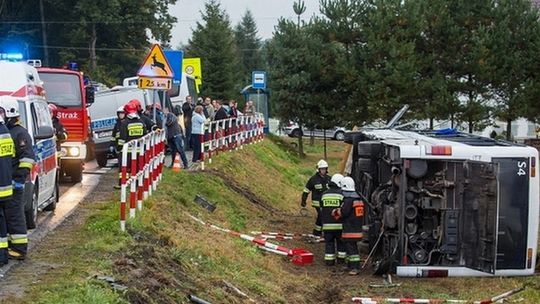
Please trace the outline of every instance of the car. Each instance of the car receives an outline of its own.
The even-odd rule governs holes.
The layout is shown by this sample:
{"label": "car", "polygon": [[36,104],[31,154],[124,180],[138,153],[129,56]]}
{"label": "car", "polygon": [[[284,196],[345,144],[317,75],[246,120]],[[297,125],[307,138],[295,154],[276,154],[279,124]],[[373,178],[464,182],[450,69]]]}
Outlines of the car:
{"label": "car", "polygon": [[[283,129],[286,134],[291,137],[298,137],[302,135],[310,136],[312,133],[314,137],[321,137],[321,138],[325,136],[325,130],[321,129],[313,129],[311,130],[304,126],[301,130],[298,124],[294,123],[290,123],[285,127]],[[326,137],[331,138],[335,140],[342,141],[345,139],[345,135],[349,130],[342,127],[335,127],[331,129],[326,129]]]}

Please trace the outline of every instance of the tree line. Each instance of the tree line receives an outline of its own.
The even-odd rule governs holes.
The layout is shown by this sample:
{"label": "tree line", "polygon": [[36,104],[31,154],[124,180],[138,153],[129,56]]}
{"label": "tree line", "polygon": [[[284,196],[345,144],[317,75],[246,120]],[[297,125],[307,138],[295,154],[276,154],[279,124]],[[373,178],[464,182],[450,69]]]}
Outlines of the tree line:
{"label": "tree line", "polygon": [[[404,104],[410,104],[408,119],[428,120],[432,128],[437,121],[450,121],[452,126],[463,126],[470,132],[483,129],[496,119],[507,122],[506,136],[510,139],[512,121],[522,117],[536,122],[540,116],[539,96],[540,50],[539,12],[528,0],[320,0],[320,16],[304,17],[305,5],[302,0],[297,0],[291,8],[298,16],[297,20],[280,19],[271,39],[264,41],[258,36],[256,23],[251,12],[246,11],[239,23],[233,26],[227,13],[217,0],[208,0],[187,44],[179,47],[185,51],[185,57],[202,57],[203,81],[202,94],[222,99],[239,98],[240,89],[251,82],[251,70],[268,70],[271,114],[285,121],[290,120],[309,127],[329,128],[337,125],[348,126],[369,124],[375,121],[386,121]],[[167,11],[177,0],[83,0],[75,2],[57,0],[13,1],[0,2],[0,47],[19,43],[31,58],[45,58],[50,66],[60,66],[71,60],[77,60],[95,80],[113,84],[125,77],[134,75],[152,40],[157,40],[167,47],[176,18]]]}
{"label": "tree line", "polygon": [[[273,37],[267,45],[267,57],[270,87],[278,116],[303,124],[327,127],[335,125],[362,125],[377,121],[387,121],[404,104],[410,104],[409,119],[429,120],[431,128],[435,121],[450,121],[452,126],[465,125],[468,132],[481,130],[496,119],[507,122],[506,137],[511,140],[511,122],[521,117],[536,121],[540,116],[539,91],[540,31],[538,10],[527,0],[320,0],[321,16],[313,17],[306,21],[280,20]],[[304,5],[302,0],[295,2],[294,9],[299,16],[303,13],[300,8]]]}

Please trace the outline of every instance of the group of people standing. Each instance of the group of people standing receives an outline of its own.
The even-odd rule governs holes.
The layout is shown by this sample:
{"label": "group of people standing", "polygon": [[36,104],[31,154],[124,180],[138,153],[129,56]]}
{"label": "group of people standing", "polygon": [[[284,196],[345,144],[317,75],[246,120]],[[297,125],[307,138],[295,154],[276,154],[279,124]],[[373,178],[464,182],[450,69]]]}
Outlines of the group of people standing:
{"label": "group of people standing", "polygon": [[203,99],[199,98],[196,104],[193,104],[192,97],[188,95],[185,99],[185,101],[182,106],[183,117],[185,129],[186,149],[193,150],[192,162],[199,162],[201,155],[201,137],[205,136],[204,124],[210,121],[227,119],[228,118],[236,118],[240,115],[247,115],[254,114],[255,111],[253,101],[248,101],[243,113],[238,110],[236,100],[229,100],[227,110],[222,100],[212,100],[209,96]]}
{"label": "group of people standing", "polygon": [[313,234],[319,236],[323,235],[325,243],[325,251],[324,260],[326,265],[331,266],[338,264],[346,265],[350,275],[358,275],[360,268],[360,257],[357,243],[363,239],[362,228],[364,217],[364,202],[355,190],[355,181],[350,177],[345,177],[338,173],[334,174],[331,178],[328,174],[328,163],[324,160],[320,160],[317,164],[317,172],[308,181],[303,192],[300,206],[305,207],[308,196],[311,192],[312,206],[316,209],[317,215]]}
{"label": "group of people standing", "polygon": [[[164,128],[167,130],[167,143],[172,152],[172,162],[173,164],[177,151],[180,155],[184,168],[187,168],[189,164],[184,149],[184,134],[176,116],[166,106],[163,110],[159,103],[147,106],[144,111],[140,100],[134,99],[117,109],[117,120],[113,130],[111,146],[111,150],[122,151],[124,144],[132,140],[140,138],[152,131]],[[122,164],[122,155],[118,152],[118,157],[119,169]],[[119,172],[119,183],[114,187],[119,188],[121,181],[121,176]],[[154,122],[152,118],[154,109],[156,113]],[[127,166],[128,172],[131,166]]]}

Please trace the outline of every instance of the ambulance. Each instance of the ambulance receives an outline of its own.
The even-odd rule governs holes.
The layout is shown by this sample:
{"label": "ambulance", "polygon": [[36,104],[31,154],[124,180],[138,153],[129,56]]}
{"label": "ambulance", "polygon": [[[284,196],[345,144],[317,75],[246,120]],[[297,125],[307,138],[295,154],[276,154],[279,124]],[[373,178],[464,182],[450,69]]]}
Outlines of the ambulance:
{"label": "ambulance", "polygon": [[56,154],[56,143],[53,126],[50,115],[47,102],[43,96],[43,85],[35,68],[23,62],[8,62],[0,61],[0,98],[16,99],[19,105],[20,118],[23,125],[28,131],[32,139],[33,148],[36,158],[29,179],[26,183],[24,196],[27,227],[31,229],[35,228],[38,211],[54,211],[59,198],[58,169]]}

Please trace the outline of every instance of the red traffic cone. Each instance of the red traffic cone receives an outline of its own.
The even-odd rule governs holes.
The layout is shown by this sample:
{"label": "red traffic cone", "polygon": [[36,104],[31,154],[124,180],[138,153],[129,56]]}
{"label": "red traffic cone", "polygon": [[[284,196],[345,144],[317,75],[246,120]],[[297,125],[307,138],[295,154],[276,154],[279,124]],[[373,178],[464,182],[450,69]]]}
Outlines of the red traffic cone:
{"label": "red traffic cone", "polygon": [[174,163],[173,164],[172,171],[175,172],[181,172],[182,167],[181,166],[180,161],[180,157],[179,153],[177,153],[175,159]]}

